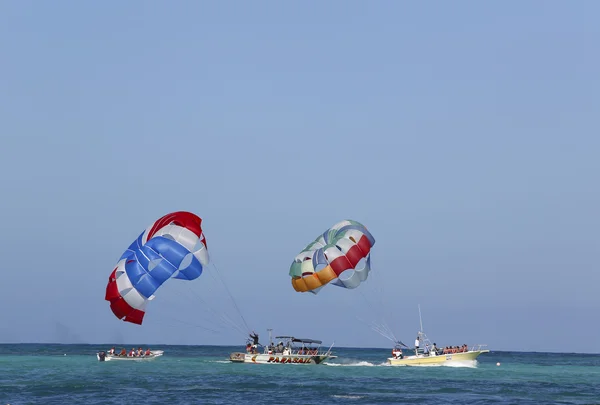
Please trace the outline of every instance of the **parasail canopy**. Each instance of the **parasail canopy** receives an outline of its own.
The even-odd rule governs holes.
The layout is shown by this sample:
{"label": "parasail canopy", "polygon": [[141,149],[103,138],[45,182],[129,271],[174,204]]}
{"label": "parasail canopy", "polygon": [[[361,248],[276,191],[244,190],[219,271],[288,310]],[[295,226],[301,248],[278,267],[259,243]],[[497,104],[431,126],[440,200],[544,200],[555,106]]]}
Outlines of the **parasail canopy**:
{"label": "parasail canopy", "polygon": [[198,278],[202,273],[203,269],[209,262],[206,240],[201,227],[202,219],[193,213],[182,211],[167,214],[149,226],[129,247],[123,254],[110,275],[106,290],[105,300],[110,301],[110,308],[117,318],[127,322],[141,325],[146,311],[147,303],[155,297],[155,293],[163,283],[172,278],[190,281]]}
{"label": "parasail canopy", "polygon": [[292,278],[292,284],[294,289],[299,292],[310,292],[315,294],[324,286],[330,282],[337,286],[350,289],[355,288],[367,279],[370,268],[370,251],[376,241],[365,226],[358,222],[351,220],[344,220],[334,225],[302,250],[295,258],[289,273]]}

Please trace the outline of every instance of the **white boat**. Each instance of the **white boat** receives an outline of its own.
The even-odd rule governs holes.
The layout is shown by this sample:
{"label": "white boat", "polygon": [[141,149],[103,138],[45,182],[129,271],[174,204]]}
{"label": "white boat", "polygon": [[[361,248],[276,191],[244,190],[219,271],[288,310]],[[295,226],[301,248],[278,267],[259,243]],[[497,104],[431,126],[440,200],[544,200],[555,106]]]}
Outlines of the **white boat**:
{"label": "white boat", "polygon": [[111,354],[102,351],[97,353],[97,357],[98,361],[111,361],[115,360],[122,361],[146,361],[155,359],[162,356],[165,352],[161,350],[157,350],[155,351],[151,351],[151,355],[135,356],[122,356],[115,354]]}
{"label": "white boat", "polygon": [[[387,358],[387,363],[396,366],[427,366],[442,365],[450,363],[455,364],[474,364],[478,356],[489,351],[483,348],[488,345],[480,344],[469,347],[465,344],[461,346],[453,346],[441,348],[434,343],[432,344],[428,337],[423,331],[420,308],[419,306],[420,328],[415,344],[415,348],[410,348],[401,342],[397,342],[396,346],[392,350],[392,357]],[[417,339],[419,344],[417,345]]]}
{"label": "white boat", "polygon": [[[239,363],[270,364],[311,364],[315,365],[322,364],[325,360],[336,358],[331,352],[332,344],[327,351],[321,350],[320,346],[323,341],[311,339],[296,338],[292,336],[278,336],[275,338],[281,341],[275,346],[270,338],[270,344],[267,346],[259,345],[258,338],[252,343],[248,343],[245,352],[234,352],[230,354],[229,358],[230,362]],[[263,352],[259,352],[258,346],[263,346]]]}

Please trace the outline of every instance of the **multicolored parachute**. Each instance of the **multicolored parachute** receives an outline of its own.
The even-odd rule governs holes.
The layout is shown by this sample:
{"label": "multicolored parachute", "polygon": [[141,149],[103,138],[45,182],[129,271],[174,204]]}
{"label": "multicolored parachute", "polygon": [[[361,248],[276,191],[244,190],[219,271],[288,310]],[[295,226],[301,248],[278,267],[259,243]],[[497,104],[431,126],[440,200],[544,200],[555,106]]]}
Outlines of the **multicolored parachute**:
{"label": "multicolored parachute", "polygon": [[194,280],[202,274],[203,267],[209,263],[209,259],[206,242],[201,226],[202,219],[192,213],[180,211],[165,215],[147,228],[129,247],[121,257],[110,276],[106,291],[105,300],[110,301],[110,307],[116,317],[125,321],[141,325],[144,317],[147,303],[154,298],[154,294],[159,287],[170,278],[186,280]]}
{"label": "multicolored parachute", "polygon": [[[350,220],[346,220],[336,224],[325,232],[298,254],[291,266],[289,274],[292,278],[292,285],[297,292],[311,292],[315,294],[325,285],[337,278],[332,284],[340,287],[352,289],[358,287],[362,281],[366,280],[370,269],[370,252],[375,242],[374,238],[364,226],[358,222]],[[356,267],[364,258],[364,266],[360,268]]]}

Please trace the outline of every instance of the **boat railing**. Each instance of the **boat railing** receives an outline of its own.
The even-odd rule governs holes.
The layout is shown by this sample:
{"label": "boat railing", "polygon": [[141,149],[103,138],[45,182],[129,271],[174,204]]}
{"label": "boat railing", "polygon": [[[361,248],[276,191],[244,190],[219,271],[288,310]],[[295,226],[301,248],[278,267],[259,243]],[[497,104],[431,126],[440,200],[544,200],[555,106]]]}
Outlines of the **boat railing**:
{"label": "boat railing", "polygon": [[476,344],[471,347],[469,351],[476,351],[485,350],[485,347],[486,349],[488,345],[486,344]]}

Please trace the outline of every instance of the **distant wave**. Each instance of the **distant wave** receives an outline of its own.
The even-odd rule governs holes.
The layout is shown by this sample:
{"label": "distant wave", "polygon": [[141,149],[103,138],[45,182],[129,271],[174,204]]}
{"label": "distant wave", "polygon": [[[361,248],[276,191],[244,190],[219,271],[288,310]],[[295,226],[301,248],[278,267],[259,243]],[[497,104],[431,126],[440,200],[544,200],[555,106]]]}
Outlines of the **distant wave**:
{"label": "distant wave", "polygon": [[349,399],[361,399],[365,397],[366,396],[354,395],[332,395],[330,396],[334,398]]}
{"label": "distant wave", "polygon": [[198,385],[190,385],[188,386],[171,387],[170,386],[169,391],[193,391],[197,390],[202,391],[218,391],[223,389],[219,387],[209,387]]}

